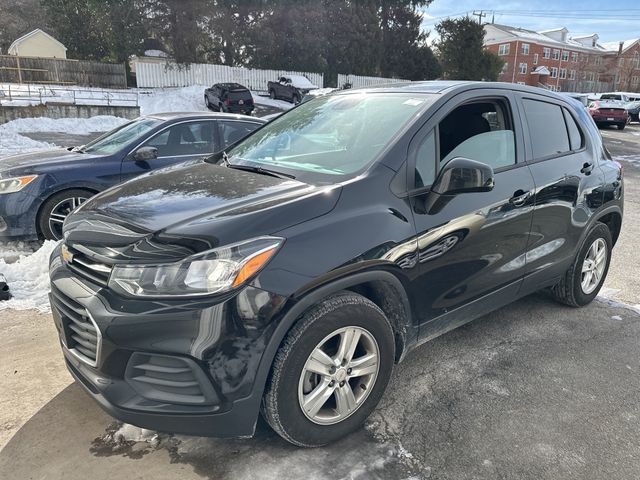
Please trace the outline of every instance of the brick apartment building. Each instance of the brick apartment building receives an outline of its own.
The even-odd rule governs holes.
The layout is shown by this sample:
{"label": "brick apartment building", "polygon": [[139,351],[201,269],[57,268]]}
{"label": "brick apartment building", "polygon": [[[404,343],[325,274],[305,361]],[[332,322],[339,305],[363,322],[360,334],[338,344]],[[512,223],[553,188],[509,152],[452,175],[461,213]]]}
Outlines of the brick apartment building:
{"label": "brick apartment building", "polygon": [[597,34],[578,37],[569,37],[567,28],[561,28],[539,32],[525,29],[495,24],[485,24],[485,48],[495,53],[506,62],[499,78],[500,81],[538,86],[556,91],[579,92],[640,91],[640,38],[623,42],[599,43]]}

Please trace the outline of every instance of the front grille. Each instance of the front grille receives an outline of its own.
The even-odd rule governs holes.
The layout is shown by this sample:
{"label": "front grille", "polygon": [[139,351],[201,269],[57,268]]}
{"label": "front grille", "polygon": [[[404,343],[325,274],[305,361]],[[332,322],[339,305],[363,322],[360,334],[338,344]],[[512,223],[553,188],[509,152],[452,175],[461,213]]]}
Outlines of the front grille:
{"label": "front grille", "polygon": [[96,366],[99,355],[101,340],[101,334],[95,322],[91,319],[90,315],[84,307],[59,291],[52,289],[54,306],[60,314],[63,330],[64,342],[68,350],[74,354],[74,355],[92,366]]}
{"label": "front grille", "polygon": [[94,261],[90,257],[79,250],[68,246],[66,247],[72,256],[71,260],[66,263],[67,267],[75,273],[87,279],[104,287],[108,285],[110,275],[113,268],[112,266]]}
{"label": "front grille", "polygon": [[163,402],[178,404],[201,405],[216,403],[217,397],[211,385],[203,371],[192,361],[185,358],[136,352],[130,358],[126,373],[126,379],[140,395],[148,399]]}

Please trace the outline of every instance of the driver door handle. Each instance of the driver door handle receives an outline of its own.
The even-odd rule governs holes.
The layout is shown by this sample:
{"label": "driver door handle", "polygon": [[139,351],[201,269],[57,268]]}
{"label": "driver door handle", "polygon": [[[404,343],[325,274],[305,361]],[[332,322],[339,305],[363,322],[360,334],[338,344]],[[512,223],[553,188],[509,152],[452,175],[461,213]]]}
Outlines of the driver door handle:
{"label": "driver door handle", "polygon": [[524,205],[531,195],[531,191],[526,191],[526,192],[521,189],[518,189],[509,200],[510,201],[508,202],[517,207]]}

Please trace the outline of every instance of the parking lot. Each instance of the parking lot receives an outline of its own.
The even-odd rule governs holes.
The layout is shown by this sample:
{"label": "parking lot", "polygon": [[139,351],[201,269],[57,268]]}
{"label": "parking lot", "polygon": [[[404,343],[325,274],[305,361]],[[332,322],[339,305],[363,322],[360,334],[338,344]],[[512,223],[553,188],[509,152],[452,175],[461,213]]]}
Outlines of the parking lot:
{"label": "parking lot", "polygon": [[544,294],[535,294],[421,346],[397,366],[386,395],[364,429],[330,447],[307,450],[292,447],[260,423],[254,439],[223,440],[148,433],[141,442],[113,438],[120,425],[103,413],[66,373],[52,321],[46,313],[1,311],[0,370],[3,379],[0,399],[0,478],[67,478],[240,479],[303,478],[324,479],[499,479],[640,479],[640,319],[640,264],[636,243],[640,233],[640,125],[634,124],[621,131],[610,129],[601,131],[609,149],[624,164],[626,193],[623,230],[615,250],[607,282],[599,300],[580,310],[557,305]]}

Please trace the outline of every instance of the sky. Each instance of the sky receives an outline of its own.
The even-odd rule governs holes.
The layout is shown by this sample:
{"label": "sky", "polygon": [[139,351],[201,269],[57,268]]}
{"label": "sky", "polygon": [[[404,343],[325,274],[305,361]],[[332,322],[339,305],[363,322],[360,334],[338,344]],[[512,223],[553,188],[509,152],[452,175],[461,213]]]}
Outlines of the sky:
{"label": "sky", "polygon": [[430,41],[434,41],[436,23],[449,16],[458,17],[481,11],[487,13],[482,22],[491,22],[493,16],[496,23],[525,28],[537,31],[565,26],[569,31],[569,36],[577,36],[598,33],[601,42],[610,42],[640,37],[640,0],[619,0],[611,1],[591,0],[434,0],[423,12],[423,30],[431,30]]}

